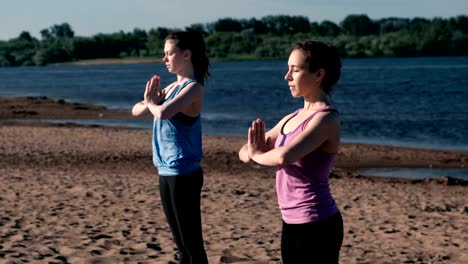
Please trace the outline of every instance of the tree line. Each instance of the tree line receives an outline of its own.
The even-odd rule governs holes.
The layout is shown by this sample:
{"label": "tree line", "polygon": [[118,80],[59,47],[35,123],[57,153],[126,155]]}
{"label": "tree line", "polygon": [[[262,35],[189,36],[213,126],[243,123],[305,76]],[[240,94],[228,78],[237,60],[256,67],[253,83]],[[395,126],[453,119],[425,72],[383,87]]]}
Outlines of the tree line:
{"label": "tree line", "polygon": [[363,13],[358,15],[349,15],[338,24],[331,21],[311,22],[307,17],[279,15],[247,19],[222,18],[214,22],[205,24],[193,24],[183,29],[159,27],[147,30],[136,28],[131,32],[121,32],[106,34],[98,34],[89,37],[75,36],[73,29],[68,23],[57,24],[40,31],[40,39],[35,38],[27,31],[22,31],[18,37],[5,41],[0,41],[0,66],[28,66],[102,58],[141,58],[150,57],[159,58],[163,56],[163,40],[170,32],[182,30],[193,30],[201,32],[205,37],[208,48],[208,55],[211,59],[220,60],[265,59],[285,59],[294,40],[316,39],[333,43],[338,47],[342,57],[378,57],[439,56],[461,56],[468,55],[468,16],[462,15],[456,17],[427,19],[423,18],[399,18],[393,17],[373,20]]}

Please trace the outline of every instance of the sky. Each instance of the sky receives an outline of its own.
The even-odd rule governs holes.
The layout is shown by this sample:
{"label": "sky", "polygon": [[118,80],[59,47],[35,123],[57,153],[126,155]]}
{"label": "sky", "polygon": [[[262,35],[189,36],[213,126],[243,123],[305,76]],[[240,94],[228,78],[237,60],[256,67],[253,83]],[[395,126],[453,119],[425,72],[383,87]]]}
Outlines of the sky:
{"label": "sky", "polygon": [[430,19],[436,17],[448,18],[460,15],[468,15],[468,0],[320,0],[73,0],[0,0],[0,40],[6,40],[16,37],[23,31],[28,31],[32,36],[40,37],[40,31],[56,24],[69,23],[77,36],[92,36],[99,33],[115,33],[121,30],[128,32],[136,28],[147,30],[158,27],[175,28],[183,29],[195,23],[210,23],[226,17],[238,19],[261,18],[268,15],[299,15],[308,17],[311,22],[321,22],[327,19],[338,24],[349,14],[365,14],[374,19],[393,17],[408,18],[421,17]]}

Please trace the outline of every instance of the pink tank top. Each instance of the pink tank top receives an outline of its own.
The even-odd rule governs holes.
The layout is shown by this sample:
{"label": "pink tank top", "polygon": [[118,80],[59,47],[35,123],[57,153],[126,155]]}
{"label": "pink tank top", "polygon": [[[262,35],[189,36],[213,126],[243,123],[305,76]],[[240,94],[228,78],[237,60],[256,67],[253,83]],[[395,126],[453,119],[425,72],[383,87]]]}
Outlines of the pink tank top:
{"label": "pink tank top", "polygon": [[[289,224],[300,224],[312,222],[325,219],[332,216],[339,211],[331,194],[329,184],[329,175],[336,155],[325,152],[319,148],[311,152],[296,162],[286,165],[277,167],[276,174],[276,186],[279,205],[283,220]],[[327,106],[315,112],[306,119],[292,131],[286,135],[283,133],[284,125],[275,143],[275,147],[286,145],[302,132],[308,123],[316,113],[326,110],[335,110],[333,107]],[[290,115],[286,123],[299,112],[300,109]]]}

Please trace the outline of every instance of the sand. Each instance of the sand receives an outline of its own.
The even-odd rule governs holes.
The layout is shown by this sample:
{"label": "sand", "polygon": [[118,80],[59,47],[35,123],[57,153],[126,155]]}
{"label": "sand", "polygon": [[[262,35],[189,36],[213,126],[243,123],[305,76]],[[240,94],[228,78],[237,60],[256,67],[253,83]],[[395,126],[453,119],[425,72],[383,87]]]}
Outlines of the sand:
{"label": "sand", "polygon": [[[75,110],[76,104],[42,98],[24,98],[2,97],[0,105],[0,263],[176,263],[174,244],[162,211],[158,190],[158,175],[151,162],[151,131],[135,129],[37,123],[33,120],[56,118],[92,118],[101,115],[117,118],[128,118],[129,113],[90,105],[81,105]],[[460,152],[343,143],[330,181],[332,192],[344,218],[345,235],[339,263],[468,263],[468,199],[466,182],[448,178],[437,180],[413,180],[367,177],[358,174],[359,169],[371,167],[467,167],[468,153]],[[281,263],[280,244],[281,220],[276,198],[273,169],[240,163],[236,153],[246,139],[242,137],[204,136],[204,160],[205,182],[202,192],[202,216],[205,244],[210,263]],[[29,122],[15,122],[13,118],[26,119]]]}

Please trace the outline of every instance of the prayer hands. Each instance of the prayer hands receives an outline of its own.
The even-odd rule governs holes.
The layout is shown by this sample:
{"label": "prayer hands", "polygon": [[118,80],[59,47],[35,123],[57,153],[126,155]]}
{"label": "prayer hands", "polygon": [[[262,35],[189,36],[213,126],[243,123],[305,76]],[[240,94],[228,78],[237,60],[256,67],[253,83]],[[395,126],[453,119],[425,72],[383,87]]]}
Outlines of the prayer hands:
{"label": "prayer hands", "polygon": [[269,137],[266,141],[265,138],[265,125],[264,121],[260,119],[257,119],[252,122],[252,125],[253,126],[249,127],[248,136],[248,154],[251,159],[254,155],[263,153],[268,151],[271,149],[270,142],[269,143],[270,139]]}
{"label": "prayer hands", "polygon": [[159,90],[160,82],[160,77],[156,75],[154,75],[151,79],[151,80],[147,82],[145,91],[144,96],[144,100],[146,104],[154,104],[158,105],[163,99],[165,96],[165,91],[163,90]]}

